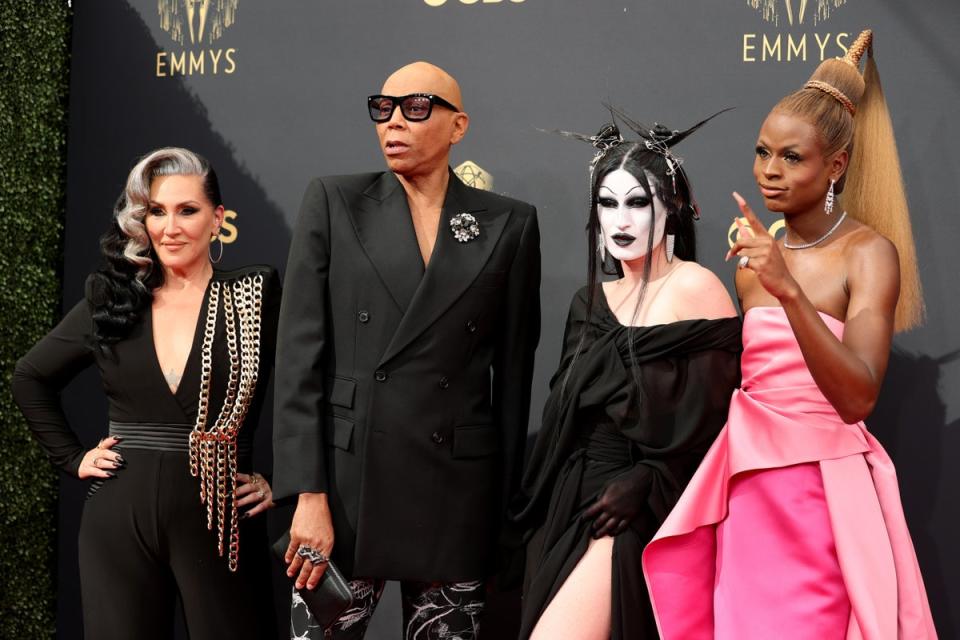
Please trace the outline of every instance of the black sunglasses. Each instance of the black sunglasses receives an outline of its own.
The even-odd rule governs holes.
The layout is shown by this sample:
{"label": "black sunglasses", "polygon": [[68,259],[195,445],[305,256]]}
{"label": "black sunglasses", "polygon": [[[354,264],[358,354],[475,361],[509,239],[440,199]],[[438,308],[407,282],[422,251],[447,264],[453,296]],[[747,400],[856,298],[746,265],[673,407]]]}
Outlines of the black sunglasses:
{"label": "black sunglasses", "polygon": [[398,105],[403,116],[407,121],[425,121],[431,116],[433,106],[438,105],[456,112],[461,111],[456,106],[440,97],[433,94],[418,93],[401,96],[373,95],[368,97],[368,103],[369,115],[374,122],[380,123],[389,121]]}

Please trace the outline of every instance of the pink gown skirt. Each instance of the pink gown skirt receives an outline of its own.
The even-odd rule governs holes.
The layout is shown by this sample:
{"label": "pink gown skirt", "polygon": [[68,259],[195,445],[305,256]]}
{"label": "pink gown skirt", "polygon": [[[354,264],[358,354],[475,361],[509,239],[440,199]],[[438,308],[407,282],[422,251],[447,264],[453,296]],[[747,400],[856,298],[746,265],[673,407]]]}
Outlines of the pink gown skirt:
{"label": "pink gown skirt", "polygon": [[850,605],[838,560],[819,464],[809,463],[739,475],[731,484],[727,518],[716,527],[717,573],[714,594],[715,638],[727,640],[809,640],[844,640],[850,614]]}
{"label": "pink gown skirt", "polygon": [[[743,323],[742,387],[733,393],[727,422],[678,502],[643,553],[643,568],[658,629],[662,640],[932,640],[937,637],[920,571],[901,505],[895,470],[889,457],[863,423],[845,424],[814,382],[782,308],[760,307],[748,310]],[[842,340],[844,323],[821,313],[829,329]]]}

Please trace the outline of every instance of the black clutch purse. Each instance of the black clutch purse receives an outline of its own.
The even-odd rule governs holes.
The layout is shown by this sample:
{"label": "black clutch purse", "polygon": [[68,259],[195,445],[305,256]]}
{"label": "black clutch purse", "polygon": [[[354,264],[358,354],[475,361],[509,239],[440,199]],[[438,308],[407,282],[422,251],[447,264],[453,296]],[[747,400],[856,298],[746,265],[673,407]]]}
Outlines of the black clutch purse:
{"label": "black clutch purse", "polygon": [[[306,588],[296,590],[317,622],[325,631],[351,606],[353,599],[348,583],[332,562],[327,562],[327,568],[314,591]],[[273,553],[285,565],[284,557],[290,543],[290,535],[288,531],[276,542],[272,545]]]}

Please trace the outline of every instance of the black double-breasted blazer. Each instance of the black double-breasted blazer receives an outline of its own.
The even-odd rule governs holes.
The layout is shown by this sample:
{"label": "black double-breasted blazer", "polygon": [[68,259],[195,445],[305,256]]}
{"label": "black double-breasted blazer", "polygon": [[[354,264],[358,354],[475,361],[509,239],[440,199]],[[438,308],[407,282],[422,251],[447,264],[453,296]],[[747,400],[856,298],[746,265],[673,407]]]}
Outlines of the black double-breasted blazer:
{"label": "black double-breasted blazer", "polygon": [[[435,247],[425,270],[403,188],[394,174],[387,172],[318,178],[307,189],[294,232],[284,283],[275,372],[274,495],[280,498],[304,492],[327,492],[335,529],[333,558],[348,576],[431,581],[475,580],[488,575],[506,501],[518,485],[529,412],[531,378],[540,324],[539,286],[540,276],[539,233],[534,206],[466,186],[451,172]],[[459,243],[451,231],[450,220],[461,213],[471,213],[479,223],[479,237]]]}

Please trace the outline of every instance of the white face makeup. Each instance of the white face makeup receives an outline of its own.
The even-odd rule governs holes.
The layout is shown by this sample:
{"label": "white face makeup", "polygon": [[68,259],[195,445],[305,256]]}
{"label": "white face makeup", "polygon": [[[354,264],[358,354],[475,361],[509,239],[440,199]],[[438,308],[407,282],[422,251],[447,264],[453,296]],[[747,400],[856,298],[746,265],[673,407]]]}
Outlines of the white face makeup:
{"label": "white face makeup", "polygon": [[[614,258],[623,262],[629,262],[643,258],[647,252],[651,221],[651,206],[656,213],[653,220],[655,224],[653,247],[657,247],[663,239],[666,217],[666,209],[661,200],[654,194],[652,198],[635,177],[626,170],[618,169],[606,175],[599,186],[597,210],[603,238],[607,252]],[[646,179],[651,182],[649,174]]]}

